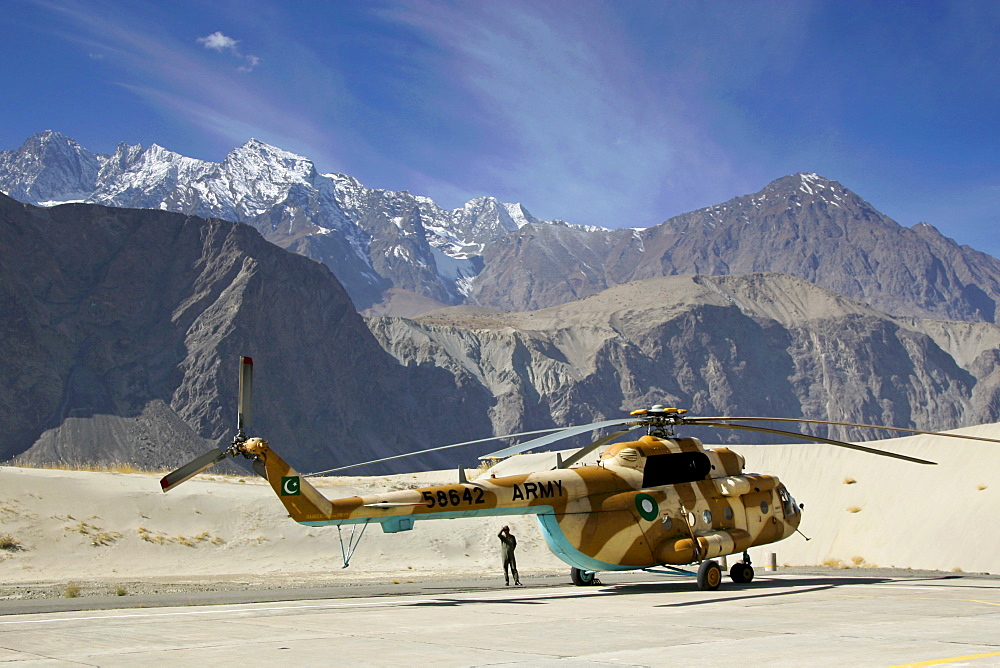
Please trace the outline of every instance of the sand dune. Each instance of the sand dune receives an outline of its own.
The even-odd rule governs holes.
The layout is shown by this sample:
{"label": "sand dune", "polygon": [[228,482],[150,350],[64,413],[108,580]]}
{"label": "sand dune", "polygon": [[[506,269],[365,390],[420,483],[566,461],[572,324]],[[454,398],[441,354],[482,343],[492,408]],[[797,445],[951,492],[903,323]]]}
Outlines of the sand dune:
{"label": "sand dune", "polygon": [[[0,550],[0,580],[8,584],[89,580],[189,579],[204,582],[223,579],[278,583],[289,578],[337,581],[392,579],[449,571],[499,573],[497,530],[508,522],[519,539],[518,561],[525,573],[569,570],[549,552],[532,517],[419,521],[413,531],[388,535],[375,526],[366,532],[349,568],[343,570],[337,527],[304,527],[289,520],[278,501],[260,479],[203,475],[164,495],[159,489],[158,474],[104,473],[0,467],[0,535],[10,535],[20,547]],[[767,552],[776,552],[779,565],[863,564],[908,568],[1000,573],[1000,533],[996,529],[1000,506],[1000,445],[935,437],[918,436],[877,442],[870,445],[938,461],[938,466],[924,466],[821,445],[733,446],[747,458],[747,471],[778,474],[805,508],[802,531],[811,541],[798,536],[750,552],[756,564],[763,564]],[[454,470],[394,476],[320,479],[319,488],[330,497],[456,481]],[[499,464],[499,474],[532,466],[551,454],[517,456]],[[1000,423],[955,431],[1000,439]],[[341,530],[346,540],[352,532],[348,526]]]}

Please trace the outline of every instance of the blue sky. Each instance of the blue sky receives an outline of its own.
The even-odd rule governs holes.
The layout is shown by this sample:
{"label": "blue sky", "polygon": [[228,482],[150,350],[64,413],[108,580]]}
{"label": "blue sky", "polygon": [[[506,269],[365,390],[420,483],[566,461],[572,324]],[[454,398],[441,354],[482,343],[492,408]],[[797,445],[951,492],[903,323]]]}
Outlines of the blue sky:
{"label": "blue sky", "polygon": [[349,173],[367,186],[424,194],[451,209],[480,194],[520,203],[537,217],[613,227],[653,225],[675,215],[758,190],[780,176],[806,170],[839,181],[906,227],[926,220],[959,242],[1000,257],[1000,131],[1000,2],[822,1],[733,2],[557,1],[367,2],[349,1],[132,2],[7,0],[0,15],[1,149],[17,148],[29,135],[52,128],[97,152],[111,152],[118,142],[159,145],[185,155],[217,162],[251,136],[313,159],[320,171]]}

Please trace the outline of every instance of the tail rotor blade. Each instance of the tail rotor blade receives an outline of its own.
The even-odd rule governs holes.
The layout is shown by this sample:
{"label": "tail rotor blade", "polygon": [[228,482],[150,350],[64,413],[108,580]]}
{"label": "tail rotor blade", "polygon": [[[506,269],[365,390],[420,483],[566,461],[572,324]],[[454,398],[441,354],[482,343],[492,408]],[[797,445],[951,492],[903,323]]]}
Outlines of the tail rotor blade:
{"label": "tail rotor blade", "polygon": [[163,477],[160,482],[162,490],[166,492],[219,462],[227,456],[225,452],[217,449],[214,449],[209,451],[172,472]]}
{"label": "tail rotor blade", "polygon": [[253,366],[252,358],[243,355],[240,359],[239,391],[238,414],[238,434],[243,435],[244,429],[249,427],[251,415],[252,384]]}

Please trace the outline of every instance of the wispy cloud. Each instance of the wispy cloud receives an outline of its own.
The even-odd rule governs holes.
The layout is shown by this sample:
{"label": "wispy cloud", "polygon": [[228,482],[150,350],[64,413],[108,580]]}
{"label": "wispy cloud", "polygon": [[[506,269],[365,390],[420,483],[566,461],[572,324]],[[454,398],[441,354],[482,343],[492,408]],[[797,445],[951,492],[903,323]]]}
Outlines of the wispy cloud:
{"label": "wispy cloud", "polygon": [[197,42],[203,44],[206,48],[220,52],[227,51],[237,58],[244,61],[245,64],[237,68],[240,72],[249,72],[262,62],[258,56],[251,54],[242,54],[238,47],[239,41],[222,33],[221,31],[217,31],[207,36],[197,38]]}
{"label": "wispy cloud", "polygon": [[[208,144],[216,148],[229,149],[253,137],[314,158],[332,162],[332,140],[321,130],[314,114],[297,106],[272,78],[235,76],[232,70],[224,70],[203,55],[203,48],[232,55],[244,61],[240,69],[251,69],[262,61],[257,55],[241,53],[238,41],[219,31],[198,39],[180,36],[157,28],[151,17],[125,10],[113,11],[98,1],[74,5],[42,3],[63,20],[53,22],[48,31],[59,38],[82,45],[116,73],[115,85],[130,91],[146,103],[146,110],[177,120],[209,139]],[[170,136],[155,136],[148,139],[170,148]]]}
{"label": "wispy cloud", "polygon": [[[610,226],[655,224],[668,216],[765,184],[739,173],[738,153],[720,141],[715,126],[741,124],[739,113],[717,103],[720,89],[739,90],[755,85],[759,76],[799,47],[800,14],[784,6],[735,12],[731,26],[705,20],[693,34],[686,34],[663,17],[656,18],[664,27],[654,40],[643,17],[657,11],[658,3],[638,3],[625,7],[595,2],[539,3],[514,0],[503,3],[470,3],[444,6],[438,3],[411,3],[390,9],[387,18],[414,31],[425,48],[415,52],[422,70],[434,71],[446,85],[413,87],[408,98],[441,108],[457,128],[477,128],[462,134],[483,137],[461,158],[465,168],[452,177],[472,190],[480,189],[519,199],[537,215]],[[749,21],[768,36],[751,45],[739,23]],[[670,3],[672,12],[687,11]],[[772,13],[785,18],[768,21]]]}

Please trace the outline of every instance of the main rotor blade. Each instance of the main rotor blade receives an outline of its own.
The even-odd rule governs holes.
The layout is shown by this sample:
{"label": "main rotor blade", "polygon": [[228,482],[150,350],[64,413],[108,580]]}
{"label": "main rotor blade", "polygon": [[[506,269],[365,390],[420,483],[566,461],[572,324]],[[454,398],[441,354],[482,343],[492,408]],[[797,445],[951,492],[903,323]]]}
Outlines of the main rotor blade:
{"label": "main rotor blade", "polygon": [[251,414],[252,383],[253,365],[252,358],[245,356],[240,356],[239,390],[238,413],[238,420],[237,429],[239,434],[244,434],[244,429],[249,426]]}
{"label": "main rotor blade", "polygon": [[207,452],[202,455],[163,477],[160,482],[163,492],[166,492],[219,462],[227,456],[225,452],[217,449],[214,449]]}
{"label": "main rotor blade", "polygon": [[638,429],[644,425],[641,425],[614,432],[607,436],[603,437],[580,449],[575,453],[566,459],[562,461],[562,468],[567,468],[581,459],[591,452],[620,436]]}
{"label": "main rotor blade", "polygon": [[559,429],[555,433],[535,439],[492,453],[478,457],[480,460],[492,458],[502,458],[529,450],[536,449],[573,436],[605,427],[612,426],[626,426],[636,424],[636,420],[615,419]]}
{"label": "main rotor blade", "polygon": [[474,444],[522,436],[549,433],[556,431],[560,431],[564,428],[555,428],[553,429],[548,429],[509,434],[474,440],[442,446],[386,457],[334,468],[322,471],[305,474],[301,477],[312,477],[334,472],[392,460],[404,458],[427,453]]}
{"label": "main rotor blade", "polygon": [[879,430],[903,432],[924,435],[930,435],[982,441],[996,443],[1000,443],[1000,440],[983,437],[941,432],[935,432],[867,424],[819,420],[813,419],[766,417],[693,417],[684,419],[684,423],[691,424],[705,423],[703,421],[728,421],[732,420],[747,421],[768,421],[802,423],[833,425],[875,429]]}
{"label": "main rotor blade", "polygon": [[882,456],[894,458],[921,464],[936,465],[936,462],[926,460],[841,441],[794,432],[751,426],[709,422],[701,420],[693,424],[718,428],[744,430],[787,436],[793,438],[838,446]]}

